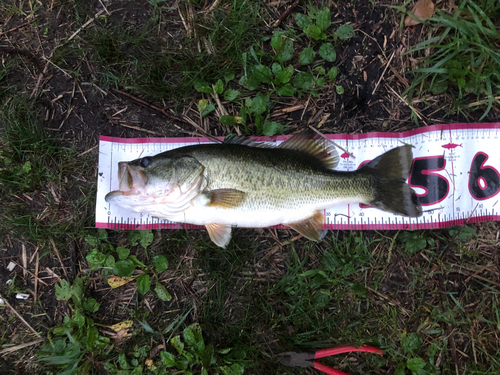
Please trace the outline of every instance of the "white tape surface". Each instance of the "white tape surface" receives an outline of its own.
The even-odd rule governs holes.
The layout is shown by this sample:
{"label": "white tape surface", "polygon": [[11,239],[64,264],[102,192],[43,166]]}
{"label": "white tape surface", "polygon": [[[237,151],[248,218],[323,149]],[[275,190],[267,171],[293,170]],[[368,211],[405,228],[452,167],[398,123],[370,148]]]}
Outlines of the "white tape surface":
{"label": "white tape surface", "polygon": [[[337,170],[354,171],[363,163],[403,143],[413,144],[414,161],[408,182],[417,192],[424,208],[424,214],[418,218],[406,218],[357,204],[338,206],[325,210],[325,229],[413,229],[436,228],[472,222],[499,220],[500,164],[500,146],[499,141],[500,123],[486,124],[463,124],[437,125],[402,133],[371,133],[355,135],[326,135],[349,153],[340,151],[341,159]],[[117,169],[119,161],[128,161],[183,146],[210,142],[206,139],[196,138],[145,138],[123,139],[101,136],[100,143],[98,185],[96,207],[96,228],[135,229],[180,228],[180,225],[146,215],[130,212],[106,202],[104,198],[107,193],[118,188]],[[260,137],[257,141],[281,142],[288,137]]]}

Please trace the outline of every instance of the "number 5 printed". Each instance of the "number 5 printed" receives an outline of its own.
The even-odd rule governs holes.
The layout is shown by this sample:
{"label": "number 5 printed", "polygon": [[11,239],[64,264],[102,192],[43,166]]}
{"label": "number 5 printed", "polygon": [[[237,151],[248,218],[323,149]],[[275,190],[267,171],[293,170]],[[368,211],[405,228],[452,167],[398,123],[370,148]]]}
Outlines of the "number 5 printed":
{"label": "number 5 printed", "polygon": [[449,184],[446,178],[434,172],[443,171],[447,163],[443,155],[435,156],[415,158],[413,161],[409,178],[409,186],[416,188],[420,188],[424,190],[423,194],[417,194],[422,205],[425,206],[429,206],[442,201],[448,195],[449,189]]}

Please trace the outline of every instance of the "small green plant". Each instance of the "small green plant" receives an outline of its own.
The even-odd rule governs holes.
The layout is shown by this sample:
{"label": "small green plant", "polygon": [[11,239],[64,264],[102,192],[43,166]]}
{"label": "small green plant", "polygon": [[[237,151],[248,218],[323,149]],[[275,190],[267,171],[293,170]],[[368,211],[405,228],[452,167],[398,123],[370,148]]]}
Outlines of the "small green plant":
{"label": "small green plant", "polygon": [[399,234],[399,239],[402,243],[404,249],[407,253],[412,254],[424,249],[428,246],[433,247],[435,243],[434,239],[426,235],[425,232],[419,231],[406,231]]}
{"label": "small green plant", "polygon": [[119,353],[116,365],[111,362],[104,363],[104,366],[108,374],[125,374],[138,375],[143,374],[146,366],[152,373],[157,373],[156,368],[149,357],[150,347],[147,345],[135,346],[132,352],[128,357],[125,353]]}
{"label": "small green plant", "polygon": [[86,298],[84,291],[84,280],[80,278],[76,278],[71,286],[66,280],[62,280],[60,284],[55,287],[56,299],[68,301],[71,300],[74,306],[74,313],[70,316],[65,316],[62,325],[52,329],[47,336],[48,340],[42,347],[37,355],[39,361],[57,367],[63,375],[91,373],[94,366],[93,356],[108,354],[112,347],[108,345],[110,341],[110,339],[101,335],[89,316],[98,310],[100,306],[94,298]]}
{"label": "small green plant", "polygon": [[[115,248],[108,241],[108,235],[105,229],[99,229],[96,235],[87,235],[84,240],[94,248],[87,254],[86,258],[90,266],[93,271],[101,270],[101,274],[107,276],[115,275],[119,278],[114,277],[108,278],[108,284],[114,288],[118,287],[126,283],[131,279],[134,272],[139,268],[142,272],[135,279],[138,292],[144,295],[151,290],[151,276],[156,280],[154,291],[158,298],[164,301],[170,301],[172,298],[168,291],[158,278],[158,274],[168,269],[169,264],[167,258],[162,255],[156,255],[152,261],[153,265],[149,266],[140,261],[135,255],[131,255],[128,247],[120,246]],[[151,230],[130,231],[127,240],[129,246],[136,246],[139,244],[146,250],[153,241],[154,236]]]}
{"label": "small green plant", "polygon": [[[248,133],[247,123],[253,123],[258,133],[270,136],[280,133],[285,129],[282,124],[268,120],[273,100],[273,94],[280,96],[296,96],[300,97],[306,93],[318,97],[320,90],[328,84],[334,84],[338,71],[336,67],[331,67],[327,72],[321,63],[315,63],[317,53],[328,63],[333,63],[336,59],[336,53],[334,45],[328,39],[334,42],[347,40],[355,34],[351,25],[347,24],[340,26],[334,33],[326,34],[331,24],[331,17],[330,10],[326,7],[319,9],[310,6],[308,15],[298,13],[295,19],[297,24],[302,30],[307,38],[311,40],[311,45],[303,49],[298,56],[297,62],[307,70],[296,72],[291,62],[296,56],[298,44],[293,41],[299,37],[292,31],[275,30],[272,36],[263,38],[262,42],[267,43],[263,48],[259,45],[251,46],[248,52],[242,53],[243,70],[237,84],[248,91],[261,90],[257,94],[246,97],[244,101],[239,102],[240,110],[239,116],[223,115],[219,117],[220,122],[229,127],[243,125]],[[235,74],[231,72],[224,75],[224,82],[219,78],[213,86],[201,78],[194,83],[194,88],[199,92],[211,95],[215,99],[221,96],[228,102],[233,102],[242,96],[241,91],[226,87],[235,78]],[[215,111],[216,106],[205,99],[201,99],[198,104],[200,115],[204,117]],[[335,89],[338,94],[343,94],[344,90],[342,86],[335,84]],[[269,46],[274,53],[268,53]],[[320,45],[316,47],[317,41],[321,41]]]}
{"label": "small green plant", "polygon": [[[401,242],[402,246],[406,253],[413,254],[418,252],[427,248],[433,249],[435,245],[435,240],[433,237],[433,232],[425,231],[405,231],[398,234],[397,239]],[[441,237],[439,238],[447,243],[454,242],[460,243],[473,238],[476,234],[475,229],[469,226],[456,226],[445,229],[449,237],[447,238]]]}
{"label": "small green plant", "polygon": [[[315,40],[325,40],[329,38],[328,34],[326,32],[331,25],[331,13],[328,7],[318,9],[310,5],[307,16],[301,13],[297,13],[295,19],[297,24],[307,36]],[[337,28],[337,30],[331,34],[335,42],[336,40],[346,41],[354,36],[354,30],[351,24],[343,24]],[[336,56],[335,51],[330,43],[323,43],[320,48],[319,52],[322,57],[331,62],[335,61]]]}
{"label": "small green plant", "polygon": [[439,10],[436,15],[427,22],[435,29],[438,35],[416,45],[409,53],[417,56],[425,51],[431,51],[422,55],[420,67],[409,72],[414,75],[411,85],[405,92],[410,100],[415,97],[430,94],[444,94],[445,92],[454,96],[456,105],[459,111],[466,96],[473,96],[486,107],[484,112],[479,121],[487,115],[500,92],[500,53],[496,44],[500,37],[500,29],[495,20],[500,10],[500,5],[499,1],[483,0],[462,0],[452,14]]}
{"label": "small green plant", "polygon": [[476,229],[472,227],[468,226],[456,226],[454,227],[447,228],[447,230],[448,234],[452,240],[459,242],[463,242],[470,239],[474,238],[476,235]]}
{"label": "small green plant", "polygon": [[437,373],[436,371],[439,371],[439,368],[433,364],[435,357],[439,348],[438,348],[436,344],[431,345],[431,349],[429,351],[429,363],[416,354],[422,350],[423,344],[422,336],[417,332],[407,333],[405,330],[400,337],[401,347],[404,354],[409,358],[404,362],[400,362],[394,374],[397,375],[406,375],[408,369],[412,375],[423,375]]}
{"label": "small green plant", "polygon": [[213,374],[234,375],[243,375],[245,367],[242,363],[246,355],[244,351],[229,348],[216,351],[212,345],[206,345],[203,337],[201,328],[199,324],[195,323],[185,328],[182,337],[179,335],[172,338],[169,343],[176,352],[176,355],[170,351],[161,351],[160,356],[162,364],[168,368],[175,368],[182,374],[190,374],[197,372],[203,375]]}

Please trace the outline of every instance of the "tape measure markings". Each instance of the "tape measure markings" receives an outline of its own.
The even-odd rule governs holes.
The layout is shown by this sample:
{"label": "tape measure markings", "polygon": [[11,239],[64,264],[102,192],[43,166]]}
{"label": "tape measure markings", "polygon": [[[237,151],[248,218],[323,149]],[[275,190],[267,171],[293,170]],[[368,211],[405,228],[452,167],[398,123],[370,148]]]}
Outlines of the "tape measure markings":
{"label": "tape measure markings", "polygon": [[[421,197],[425,212],[421,218],[407,218],[354,204],[339,206],[325,210],[325,229],[420,229],[437,228],[465,223],[499,219],[496,208],[498,201],[495,197],[500,191],[500,151],[497,146],[500,123],[488,124],[463,124],[437,125],[401,133],[371,133],[354,135],[336,134],[327,136],[346,150],[340,157],[338,170],[356,170],[360,164],[404,143],[415,145],[414,156],[409,182]],[[100,140],[99,172],[96,211],[96,227],[129,229],[192,228],[197,226],[172,223],[168,221],[128,212],[118,207],[111,206],[104,201],[105,194],[118,187],[117,170],[118,161],[129,161],[143,156],[156,154],[173,148],[202,143],[211,143],[209,139],[195,138],[152,138],[124,139],[102,136]],[[288,137],[259,137],[255,140],[279,143]]]}

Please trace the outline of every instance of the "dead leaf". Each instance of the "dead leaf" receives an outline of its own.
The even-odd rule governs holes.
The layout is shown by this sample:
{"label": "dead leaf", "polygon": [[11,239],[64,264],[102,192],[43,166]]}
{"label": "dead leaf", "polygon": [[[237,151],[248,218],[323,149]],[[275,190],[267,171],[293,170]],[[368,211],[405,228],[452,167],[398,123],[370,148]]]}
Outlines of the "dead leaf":
{"label": "dead leaf", "polygon": [[100,332],[104,334],[107,336],[111,339],[116,341],[120,341],[124,339],[132,337],[132,336],[129,332],[129,328],[124,328],[114,332],[116,331],[108,331],[104,330]]}
{"label": "dead leaf", "polygon": [[153,348],[150,353],[150,358],[154,358],[161,350],[165,349],[165,346],[163,344],[159,344],[159,345]]}
{"label": "dead leaf", "polygon": [[116,332],[118,332],[121,330],[127,329],[131,327],[133,325],[133,321],[131,320],[127,320],[120,322],[110,326],[105,326],[112,329]]}
{"label": "dead leaf", "polygon": [[156,368],[152,359],[149,358],[145,360],[145,365],[147,366],[150,371],[154,371]]}
{"label": "dead leaf", "polygon": [[145,360],[145,363],[149,368],[153,363],[152,359],[149,358]]}
{"label": "dead leaf", "polygon": [[111,288],[117,288],[125,284],[134,279],[135,278],[122,278],[117,276],[113,276],[108,278],[108,281],[107,281]]}
{"label": "dead leaf", "polygon": [[419,21],[414,19],[409,16],[406,17],[404,22],[405,26],[414,26],[419,24],[427,19],[432,17],[434,13],[434,8],[435,6],[432,0],[418,0],[413,8],[410,13],[411,13],[421,21]]}
{"label": "dead leaf", "polygon": [[122,329],[118,331],[117,332],[115,338],[116,340],[120,340],[128,336],[128,329]]}

